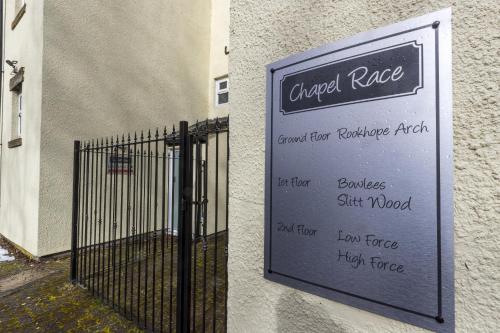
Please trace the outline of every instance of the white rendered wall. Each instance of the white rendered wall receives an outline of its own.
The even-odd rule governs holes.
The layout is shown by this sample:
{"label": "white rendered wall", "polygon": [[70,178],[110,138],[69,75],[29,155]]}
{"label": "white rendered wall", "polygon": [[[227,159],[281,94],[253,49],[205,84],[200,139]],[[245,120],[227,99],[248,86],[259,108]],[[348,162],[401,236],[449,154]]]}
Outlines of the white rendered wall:
{"label": "white rendered wall", "polygon": [[24,106],[22,145],[14,148],[7,148],[7,142],[14,138],[12,126],[18,114],[13,114],[13,95],[9,88],[9,82],[11,78],[11,67],[4,65],[5,71],[3,84],[4,88],[2,101],[3,105],[1,163],[0,233],[16,244],[34,255],[38,255],[38,229],[40,158],[40,133],[42,86],[43,19],[44,2],[27,0],[25,13],[15,28],[11,30],[11,24],[15,16],[15,1],[5,1],[5,58],[18,61],[17,67],[25,67],[25,79],[22,85]]}
{"label": "white rendered wall", "polygon": [[[210,47],[210,64],[209,85],[209,94],[210,98],[209,105],[209,117],[212,118],[225,116],[229,114],[230,103],[215,106],[215,79],[223,77],[228,75],[228,63],[229,55],[225,53],[225,46],[230,53],[229,36],[229,22],[230,0],[211,0],[212,7],[211,16]],[[231,90],[229,93],[229,101],[231,101]],[[231,89],[231,82],[230,84],[230,91]]]}
{"label": "white rendered wall", "polygon": [[[209,118],[224,117],[230,115],[231,95],[231,82],[229,82],[229,103],[220,105],[216,105],[215,100],[215,79],[228,76],[228,66],[229,54],[225,54],[225,47],[230,53],[229,36],[229,30],[230,0],[211,0],[211,19],[210,42],[210,61],[209,65],[210,69],[208,80],[209,92],[209,106],[208,110]],[[216,190],[216,171],[215,167],[216,143],[215,135],[209,136],[208,157],[208,197],[209,201],[207,207],[207,233],[212,234],[217,230],[218,232],[226,229],[226,204],[227,200],[226,196],[227,168],[227,133],[220,133],[219,138],[218,191],[218,196],[217,207],[215,202]]]}

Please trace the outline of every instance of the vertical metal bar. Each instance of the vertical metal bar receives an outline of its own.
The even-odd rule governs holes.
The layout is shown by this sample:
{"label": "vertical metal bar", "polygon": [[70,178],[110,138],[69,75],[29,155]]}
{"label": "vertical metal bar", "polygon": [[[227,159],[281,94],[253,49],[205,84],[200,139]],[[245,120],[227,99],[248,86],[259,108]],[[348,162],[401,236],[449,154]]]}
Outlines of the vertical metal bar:
{"label": "vertical metal bar", "polygon": [[227,312],[228,290],[228,258],[229,250],[228,252],[229,238],[229,194],[229,162],[230,156],[229,133],[229,129],[228,127],[226,138],[226,201],[225,203],[226,207],[225,218],[226,216],[225,235],[225,285],[224,316],[224,332],[227,332]]}
{"label": "vertical metal bar", "polygon": [[88,268],[87,272],[88,288],[93,292],[92,287],[92,283],[90,279],[91,277],[91,268],[92,254],[91,250],[92,244],[92,234],[93,212],[93,197],[94,191],[93,193],[94,173],[94,140],[92,140],[91,145],[89,150],[90,158],[90,204],[89,217],[88,221],[89,229],[87,248],[88,258]]}
{"label": "vertical metal bar", "polygon": [[[103,178],[103,168],[104,164],[103,145],[103,140],[101,137],[101,147],[98,153],[100,154],[100,161],[99,192],[99,217],[98,248],[98,264],[97,262],[98,277],[97,286],[98,292],[102,297],[103,289],[103,284],[98,282],[102,282],[101,275],[103,275],[103,271],[101,269],[101,249],[104,256],[104,252],[103,245],[104,239],[102,238],[103,232],[103,221],[102,206],[103,184],[102,182]],[[102,259],[104,262],[104,257]]]}
{"label": "vertical metal bar", "polygon": [[146,210],[146,246],[145,269],[145,273],[144,304],[144,319],[145,328],[148,328],[147,318],[147,314],[148,306],[147,307],[148,299],[148,286],[149,260],[150,248],[151,228],[150,224],[151,210],[151,157],[151,134],[148,130],[147,153],[147,187]]}
{"label": "vertical metal bar", "polygon": [[161,188],[162,192],[161,209],[161,279],[160,312],[160,332],[164,331],[163,321],[164,317],[164,281],[165,256],[165,239],[167,236],[165,232],[166,231],[165,218],[165,210],[167,189],[166,176],[166,157],[167,159],[166,151],[167,147],[166,140],[167,131],[165,126],[163,137],[162,166],[162,184]]}
{"label": "vertical metal bar", "polygon": [[179,218],[178,229],[178,263],[177,286],[177,333],[185,333],[189,332],[190,324],[190,309],[191,267],[192,220],[191,219],[192,211],[191,207],[192,201],[192,158],[191,139],[188,132],[188,122],[182,121],[180,126],[179,182],[179,209],[178,214]]}
{"label": "vertical metal bar", "polygon": [[87,286],[86,282],[87,278],[87,272],[86,268],[87,264],[87,250],[88,242],[87,244],[88,232],[88,222],[89,216],[88,212],[89,180],[89,172],[90,150],[90,143],[87,143],[86,152],[86,170],[85,201],[85,217],[84,224],[85,222],[84,233],[84,251],[83,274],[83,286]]}
{"label": "vertical metal bar", "polygon": [[155,308],[156,298],[155,300],[156,292],[156,262],[157,240],[157,227],[158,195],[158,140],[159,136],[158,129],[156,129],[155,140],[155,153],[154,157],[155,161],[154,171],[155,169],[154,190],[154,211],[153,240],[153,265],[152,270],[153,274],[152,279],[152,326],[153,332],[155,329]]}
{"label": "vertical metal bar", "polygon": [[208,120],[206,126],[207,130],[205,144],[205,158],[203,180],[204,184],[203,193],[203,232],[203,306],[202,304],[203,312],[202,320],[203,320],[202,332],[205,333],[206,329],[206,312],[207,290],[207,254],[208,248],[207,237],[208,199],[207,200],[208,192],[208,147],[209,143],[208,130]]}
{"label": "vertical metal bar", "polygon": [[[92,191],[91,196],[91,216],[93,213],[93,219],[91,219],[90,236],[90,245],[92,250],[91,255],[89,262],[89,272],[92,276],[91,290],[93,296],[95,291],[95,248],[96,224],[96,218],[97,190],[97,162],[98,156],[96,153],[98,142],[97,140],[95,147],[92,141],[92,168],[91,187]],[[95,167],[95,173],[94,170],[94,165]]]}
{"label": "vertical metal bar", "polygon": [[73,186],[72,209],[72,226],[71,249],[71,258],[70,279],[74,284],[77,278],[78,258],[78,224],[79,208],[80,174],[80,148],[81,144],[80,141],[74,141],[73,171]]}
{"label": "vertical metal bar", "polygon": [[152,279],[152,326],[153,332],[155,329],[156,291],[156,274],[157,276],[156,267],[156,256],[158,236],[157,230],[158,206],[158,144],[158,140],[159,136],[158,129],[156,129],[155,138],[154,171],[155,175],[154,184],[154,203],[153,210],[154,208],[153,221],[153,265],[152,270],[153,274]]}
{"label": "vertical metal bar", "polygon": [[95,184],[94,207],[94,226],[93,245],[93,249],[92,253],[93,257],[92,262],[92,293],[94,296],[96,287],[95,282],[96,274],[95,270],[96,258],[96,245],[98,244],[97,239],[97,230],[99,223],[97,218],[97,214],[98,208],[97,210],[98,200],[98,185],[99,185],[98,181],[99,169],[98,170],[99,162],[99,142],[97,138],[95,149],[93,153],[95,156]]}
{"label": "vertical metal bar", "polygon": [[199,239],[200,227],[201,220],[200,219],[201,204],[200,200],[201,194],[201,189],[200,182],[201,178],[200,174],[201,150],[198,123],[196,124],[195,151],[195,159],[196,163],[194,168],[195,176],[195,202],[196,200],[195,209],[195,222],[194,243],[193,278],[193,288],[192,297],[193,301],[192,312],[193,323],[192,328],[192,332],[196,331],[196,305],[197,283],[197,273],[198,251],[197,251]]}
{"label": "vertical metal bar", "polygon": [[134,292],[134,267],[136,266],[137,254],[137,239],[136,235],[137,227],[136,202],[137,198],[137,183],[138,179],[137,175],[138,171],[137,162],[137,135],[138,134],[134,133],[133,164],[133,200],[133,207],[132,214],[133,218],[132,235],[133,238],[132,243],[132,248],[133,262],[131,276],[131,289],[130,312],[130,316],[133,317]]}
{"label": "vertical metal bar", "polygon": [[202,182],[202,149],[201,136],[197,128],[196,147],[196,167],[195,165],[196,189],[195,191],[196,195],[196,202],[197,202],[195,211],[196,217],[195,216],[196,222],[196,227],[195,234],[198,239],[201,235],[202,221],[201,217],[202,209],[202,205],[201,198],[203,185]]}
{"label": "vertical metal bar", "polygon": [[111,268],[111,249],[113,218],[113,187],[114,189],[113,182],[113,152],[114,148],[113,143],[113,137],[111,137],[110,148],[110,156],[108,162],[108,171],[110,180],[109,183],[109,216],[108,237],[107,254],[108,258],[107,263],[107,285],[106,298],[109,303],[110,297],[110,282],[111,276],[110,278]]}
{"label": "vertical metal bar", "polygon": [[130,146],[130,140],[131,142],[130,134],[128,134],[127,141],[127,156],[126,160],[127,170],[127,190],[126,195],[127,199],[126,204],[126,236],[125,271],[125,275],[124,298],[124,308],[123,306],[124,315],[127,316],[127,290],[128,292],[127,284],[129,276],[128,275],[128,268],[130,249],[129,250],[130,228],[130,213],[131,209],[130,202],[130,184],[131,170],[132,166],[130,152],[131,151]]}
{"label": "vertical metal bar", "polygon": [[117,152],[117,165],[120,176],[121,181],[120,182],[120,214],[119,237],[119,252],[118,275],[118,287],[117,304],[120,309],[121,305],[121,295],[122,269],[123,233],[123,206],[124,184],[123,159],[125,156],[124,152],[125,146],[125,142],[124,135],[122,135],[121,148],[121,152],[119,156]]}
{"label": "vertical metal bar", "polygon": [[112,259],[113,263],[112,284],[112,307],[115,308],[116,283],[116,243],[117,231],[118,223],[117,225],[118,193],[118,156],[119,142],[119,138],[117,135],[116,140],[116,145],[113,147],[115,159],[114,160],[116,171],[115,169],[113,173],[114,177],[113,202],[113,246]]}
{"label": "vertical metal bar", "polygon": [[139,242],[138,246],[139,252],[138,266],[137,285],[137,317],[139,321],[140,315],[140,299],[141,277],[142,244],[143,234],[143,227],[142,229],[143,221],[143,200],[144,178],[144,161],[143,142],[144,136],[143,138],[143,133],[141,130],[140,145],[140,157],[141,161],[140,162],[141,168],[140,183],[139,187],[140,191],[139,196],[139,227],[138,225],[139,231]]}
{"label": "vertical metal bar", "polygon": [[215,227],[214,234],[215,238],[214,251],[214,268],[213,273],[214,277],[213,290],[213,333],[216,333],[216,318],[217,310],[216,312],[217,304],[217,274],[218,266],[217,268],[218,256],[218,214],[219,206],[218,208],[219,196],[219,127],[218,118],[216,121],[216,143],[215,166],[215,214],[214,219]]}
{"label": "vertical metal bar", "polygon": [[[106,245],[106,223],[107,201],[107,193],[108,175],[108,171],[110,167],[109,163],[108,154],[108,139],[106,136],[105,145],[105,165],[104,184],[104,188],[103,195],[104,193],[103,215],[102,213],[103,219],[103,231],[102,250],[103,248],[102,271],[101,281],[102,287],[101,300],[104,300],[105,290],[105,272],[108,271],[105,267],[106,263],[106,256],[109,263],[109,246]],[[108,240],[109,238],[109,232],[108,234]],[[107,293],[107,287],[106,289],[106,295]]]}
{"label": "vertical metal bar", "polygon": [[86,157],[85,148],[86,144],[84,141],[80,152],[80,160],[82,161],[81,166],[81,173],[80,180],[81,178],[80,187],[80,214],[78,233],[79,242],[78,247],[78,259],[79,263],[77,268],[79,277],[78,281],[81,285],[83,276],[83,244],[84,234],[85,208],[84,206],[85,202],[85,188],[86,182],[85,178],[86,172]]}
{"label": "vertical metal bar", "polygon": [[[173,206],[175,202],[175,184],[178,180],[176,176],[175,169],[175,158],[176,146],[174,142],[172,152],[172,184],[170,187],[172,190],[171,196],[172,198],[171,202],[172,206],[170,210],[170,224],[171,228],[170,233],[170,283],[169,306],[169,333],[173,332],[173,274],[174,252],[174,220],[174,211],[175,207]],[[176,133],[174,125],[172,135],[175,140]],[[178,242],[177,245],[178,248]]]}

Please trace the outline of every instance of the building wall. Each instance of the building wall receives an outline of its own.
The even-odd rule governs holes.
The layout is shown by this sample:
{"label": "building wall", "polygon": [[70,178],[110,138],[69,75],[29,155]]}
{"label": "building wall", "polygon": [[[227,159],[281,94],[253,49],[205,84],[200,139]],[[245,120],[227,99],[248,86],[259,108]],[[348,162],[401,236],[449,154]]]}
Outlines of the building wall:
{"label": "building wall", "polygon": [[208,90],[210,39],[210,2],[203,0],[146,1],[111,1],[46,0],[44,16],[43,93],[43,111],[42,122],[39,235],[38,256],[68,250],[70,246],[73,139],[79,138],[102,137],[145,128],[153,128],[176,124],[181,120],[195,121],[207,119],[209,103]]}
{"label": "building wall", "polygon": [[[226,116],[229,112],[229,103],[217,106],[215,104],[215,79],[217,79],[228,75],[228,61],[229,55],[225,54],[225,47],[227,46],[229,52],[229,16],[230,0],[212,0],[210,43],[210,73],[208,78],[209,80],[209,117],[212,118]],[[231,93],[229,93],[229,97],[231,102]]]}
{"label": "building wall", "polygon": [[231,5],[231,51],[229,64],[231,71],[230,199],[229,214],[230,227],[229,252],[229,332],[422,332],[418,328],[286,287],[263,279],[264,249],[264,205],[265,65],[292,54],[375,28],[451,6],[453,11],[453,90],[455,178],[455,258],[456,332],[492,332],[500,330],[500,301],[497,296],[500,285],[498,258],[500,239],[497,226],[500,212],[499,151],[498,93],[499,43],[498,18],[500,7],[498,1],[422,1],[404,0],[398,1],[376,0],[315,1],[293,0],[268,1],[256,0],[232,0]]}
{"label": "building wall", "polygon": [[[231,82],[229,82],[229,103],[215,106],[215,81],[216,79],[228,76],[228,66],[229,54],[225,54],[225,46],[229,52],[229,16],[230,0],[211,0],[212,7],[211,16],[210,47],[210,61],[209,65],[210,69],[208,80],[209,92],[209,118],[223,117],[230,115],[231,89]],[[226,205],[227,199],[226,195],[227,171],[227,133],[220,133],[218,143],[219,147],[218,180],[218,186],[216,189],[216,176],[215,159],[217,142],[214,134],[209,137],[208,148],[208,177],[207,181],[208,187],[208,195],[209,201],[207,205],[207,233],[212,234],[216,230],[219,232],[226,229]],[[218,195],[217,206],[215,204],[215,196]]]}
{"label": "building wall", "polygon": [[18,61],[17,67],[25,67],[24,81],[22,85],[24,104],[23,128],[22,145],[14,148],[8,148],[7,143],[14,138],[12,134],[17,115],[13,113],[13,93],[9,90],[12,68],[2,63],[5,70],[3,83],[2,104],[1,131],[0,187],[0,233],[19,246],[33,254],[37,253],[38,242],[37,233],[38,229],[40,145],[40,131],[42,88],[43,17],[44,5],[43,1],[33,1],[27,0],[25,13],[15,28],[11,30],[11,24],[16,16],[15,1],[4,1],[5,15],[5,59]]}

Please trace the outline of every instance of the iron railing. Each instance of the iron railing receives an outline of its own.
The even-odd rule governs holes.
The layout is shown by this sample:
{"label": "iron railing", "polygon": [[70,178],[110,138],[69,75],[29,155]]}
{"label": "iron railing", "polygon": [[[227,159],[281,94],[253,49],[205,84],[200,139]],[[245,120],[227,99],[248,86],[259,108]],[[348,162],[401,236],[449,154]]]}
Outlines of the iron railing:
{"label": "iron railing", "polygon": [[227,323],[228,190],[229,128],[227,117],[195,124],[188,128],[187,122],[180,122],[179,131],[150,132],[74,143],[74,155],[71,276],[73,283],[80,285],[144,329],[154,332],[226,332]]}

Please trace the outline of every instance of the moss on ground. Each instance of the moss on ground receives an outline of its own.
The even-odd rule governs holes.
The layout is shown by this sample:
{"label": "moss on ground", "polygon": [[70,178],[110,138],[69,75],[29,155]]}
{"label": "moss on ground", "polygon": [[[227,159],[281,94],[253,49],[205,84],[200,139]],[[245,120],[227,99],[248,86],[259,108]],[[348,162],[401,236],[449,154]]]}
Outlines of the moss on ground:
{"label": "moss on ground", "polygon": [[[70,283],[68,279],[69,269],[69,259],[47,261],[37,265],[43,265],[44,269],[54,270],[55,273],[10,292],[0,298],[0,326],[2,332],[143,332],[130,321],[122,317],[111,308],[99,301],[85,290]],[[34,266],[27,261],[17,261],[0,264],[0,275],[8,276],[15,272],[19,272],[23,270],[33,269]]]}
{"label": "moss on ground", "polygon": [[[126,250],[127,243],[113,244],[108,248],[90,248],[79,253],[80,263],[78,273],[79,281],[100,297],[107,299],[129,317],[133,317],[148,329],[163,327],[165,331],[175,331],[176,322],[177,278],[177,240],[169,235],[165,240],[164,256],[162,260],[162,237],[156,238],[156,253],[154,249],[154,238],[130,241],[128,245],[130,251]],[[192,283],[191,290],[191,316],[194,320],[194,331],[225,332],[226,259],[225,245],[227,234],[221,233],[216,237],[207,237],[206,246],[199,238],[193,247]],[[162,283],[162,272],[164,278]]]}
{"label": "moss on ground", "polygon": [[6,278],[6,277],[14,275],[24,270],[26,270],[26,265],[23,263],[16,260],[12,261],[6,262],[0,262],[0,279]]}
{"label": "moss on ground", "polygon": [[[127,274],[125,269],[119,264],[123,259],[126,251],[114,251],[117,255],[113,261],[117,264],[115,282],[116,287],[106,291],[103,285],[113,281],[110,270],[102,270],[102,266],[97,265],[93,252],[89,252],[82,259],[82,263],[88,263],[88,272],[95,271],[95,279],[83,279],[82,283],[88,285],[90,290],[84,289],[69,282],[69,258],[46,260],[35,262],[16,254],[16,261],[0,264],[0,279],[27,270],[38,270],[49,271],[53,273],[0,296],[0,332],[143,332],[135,324],[116,311],[125,308],[129,317],[131,309],[135,313],[140,312],[138,319],[142,322],[146,321],[149,329],[155,323],[156,328],[160,327],[159,321],[161,305],[160,294],[164,293],[164,328],[169,327],[171,314],[171,324],[175,329],[176,283],[177,267],[175,259],[171,263],[170,258],[178,258],[175,242],[164,249],[167,254],[164,267],[165,281],[161,282],[161,255],[157,253],[154,270],[152,264],[154,256],[149,257],[149,265],[144,260],[143,252],[138,250],[134,261],[129,263]],[[226,264],[225,248],[226,234],[208,240],[204,252],[202,242],[196,242],[193,264],[193,302],[192,315],[195,319],[195,331],[212,331],[215,322],[217,332],[224,331],[225,322]],[[138,289],[137,278],[141,266],[143,275],[147,267],[149,284],[146,289],[144,276]],[[103,303],[98,295],[110,299],[110,303],[122,296],[120,305],[113,309],[111,305]],[[105,251],[100,254],[103,261],[111,258],[111,253]],[[154,303],[157,310],[155,319],[152,318],[151,309]],[[128,296],[125,300],[125,280],[130,288]],[[148,311],[144,316],[145,302],[147,302]],[[92,297],[92,285],[96,294]],[[214,243],[218,240],[217,249]],[[172,303],[172,314],[169,311]],[[135,282],[131,280],[135,275]]]}
{"label": "moss on ground", "polygon": [[24,255],[21,250],[14,246],[0,235],[0,247],[7,250],[10,256],[12,256],[16,259],[13,261],[8,261],[0,262],[0,280],[7,277],[11,276],[26,270],[28,266],[33,268],[38,262],[31,260]]}

